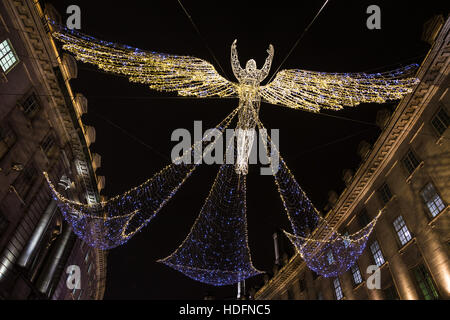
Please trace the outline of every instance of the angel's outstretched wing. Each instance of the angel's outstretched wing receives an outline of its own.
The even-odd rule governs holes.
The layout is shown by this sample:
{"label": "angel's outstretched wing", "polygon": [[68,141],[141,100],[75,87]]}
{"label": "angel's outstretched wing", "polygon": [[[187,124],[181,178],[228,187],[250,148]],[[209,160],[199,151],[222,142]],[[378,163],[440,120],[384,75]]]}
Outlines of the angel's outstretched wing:
{"label": "angel's outstretched wing", "polygon": [[272,82],[260,88],[260,94],[265,101],[273,104],[286,106],[297,109],[304,109],[316,112],[323,108],[339,110],[344,106],[355,106],[361,103],[383,103],[388,100],[392,100],[399,99],[411,91],[414,86],[418,83],[418,79],[413,77],[418,65],[410,65],[390,72],[373,74],[357,73],[328,73],[316,72],[294,69],[280,71]]}
{"label": "angel's outstretched wing", "polygon": [[186,96],[207,97],[216,96],[223,97],[236,95],[235,84],[227,80],[216,71],[213,65],[202,59],[186,56],[181,56],[151,52],[96,39],[59,26],[53,34],[55,38],[61,41],[64,49],[74,54],[77,60],[96,65],[103,70],[114,73],[127,76],[130,81],[148,84],[150,88],[162,91],[176,91],[179,95]]}

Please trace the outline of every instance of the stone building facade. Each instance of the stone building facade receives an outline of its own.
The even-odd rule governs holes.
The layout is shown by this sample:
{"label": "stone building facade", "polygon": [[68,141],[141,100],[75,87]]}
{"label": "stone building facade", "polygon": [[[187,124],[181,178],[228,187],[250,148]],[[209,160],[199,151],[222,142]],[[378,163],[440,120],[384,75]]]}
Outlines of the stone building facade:
{"label": "stone building facade", "polygon": [[[63,194],[81,202],[92,203],[100,201],[100,191],[104,186],[104,177],[96,176],[96,170],[101,164],[101,156],[91,153],[89,146],[95,142],[95,129],[83,124],[81,118],[87,111],[87,101],[85,97],[72,91],[70,80],[77,77],[77,66],[75,60],[61,51],[51,37],[47,18],[60,19],[57,12],[49,5],[41,5],[40,1],[22,0],[5,0],[0,2],[0,299],[103,299],[106,274],[106,252],[88,247],[77,238],[63,218],[50,194],[43,172],[47,172]],[[80,276],[74,288],[67,284],[68,277],[72,275],[69,266],[77,266]]]}
{"label": "stone building facade", "polygon": [[[417,76],[421,81],[414,91],[400,102],[392,114],[385,111],[379,113],[377,121],[383,130],[373,147],[363,142],[359,149],[362,162],[356,173],[345,171],[343,177],[347,187],[340,196],[330,195],[330,203],[326,218],[333,227],[343,233],[351,234],[362,228],[382,210],[382,215],[361,257],[351,269],[337,278],[324,278],[313,273],[297,253],[272,278],[267,279],[263,287],[254,294],[254,299],[296,299],[301,300],[330,299],[450,299],[450,219],[449,215],[450,191],[450,110],[450,19],[439,17],[427,24],[430,29],[423,33],[432,47],[419,69]],[[378,266],[381,274],[381,289],[368,289],[367,280],[372,274],[366,271],[371,264]],[[313,235],[326,239],[325,230],[320,225]]]}

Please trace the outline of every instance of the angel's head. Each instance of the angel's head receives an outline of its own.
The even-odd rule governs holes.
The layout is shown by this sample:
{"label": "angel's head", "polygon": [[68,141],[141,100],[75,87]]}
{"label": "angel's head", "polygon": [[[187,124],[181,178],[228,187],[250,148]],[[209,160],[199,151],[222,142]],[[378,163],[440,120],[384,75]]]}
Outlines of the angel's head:
{"label": "angel's head", "polygon": [[251,72],[256,70],[257,68],[256,61],[252,59],[250,59],[246,64],[246,71]]}

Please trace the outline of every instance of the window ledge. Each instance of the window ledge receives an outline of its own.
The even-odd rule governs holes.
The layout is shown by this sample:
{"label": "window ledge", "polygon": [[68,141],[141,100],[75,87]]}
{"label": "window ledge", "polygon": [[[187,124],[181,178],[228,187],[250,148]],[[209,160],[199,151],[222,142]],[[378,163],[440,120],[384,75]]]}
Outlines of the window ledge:
{"label": "window ledge", "polygon": [[389,265],[389,261],[386,261],[379,267],[380,271],[385,268],[385,267]]}
{"label": "window ledge", "polygon": [[406,181],[407,184],[411,184],[411,181],[414,176],[416,173],[417,172],[424,166],[424,161],[422,161],[414,170],[407,178]]}
{"label": "window ledge", "polygon": [[440,218],[442,216],[449,210],[450,206],[450,205],[447,205],[440,213],[433,218],[432,218],[428,224],[429,226],[433,226],[433,224],[437,222]]}
{"label": "window ledge", "polygon": [[383,211],[383,213],[386,209],[387,211],[387,209],[393,201],[397,199],[397,195],[395,193],[390,199],[384,206],[380,211]]}
{"label": "window ledge", "polygon": [[359,284],[353,287],[354,292],[355,291],[362,287],[364,284],[365,286],[366,281],[365,280],[363,281]]}
{"label": "window ledge", "polygon": [[437,139],[436,144],[437,145],[442,146],[443,144],[443,142],[445,138],[444,136],[445,132]]}
{"label": "window ledge", "polygon": [[414,243],[416,243],[416,238],[414,237],[404,245],[398,250],[399,254],[404,254],[404,253],[408,247],[409,247]]}
{"label": "window ledge", "polygon": [[7,79],[6,75],[0,67],[0,83],[7,83],[8,81],[8,77]]}

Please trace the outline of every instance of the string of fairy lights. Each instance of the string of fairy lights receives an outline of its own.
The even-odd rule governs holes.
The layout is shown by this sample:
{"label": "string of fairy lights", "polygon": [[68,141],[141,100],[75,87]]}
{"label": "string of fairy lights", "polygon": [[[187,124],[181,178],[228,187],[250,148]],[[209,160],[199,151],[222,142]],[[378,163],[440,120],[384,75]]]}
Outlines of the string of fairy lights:
{"label": "string of fairy lights", "polygon": [[[171,255],[159,261],[195,280],[217,286],[233,284],[261,273],[253,265],[248,244],[246,209],[246,176],[248,172],[248,160],[255,137],[247,132],[257,129],[268,138],[262,140],[269,159],[269,152],[278,155],[279,162],[271,164],[276,185],[293,231],[286,234],[311,269],[326,277],[334,277],[348,270],[362,253],[380,215],[366,227],[352,235],[342,235],[323,218],[302,189],[275,146],[272,142],[259,118],[260,101],[292,108],[316,112],[324,108],[338,110],[345,106],[355,106],[361,103],[383,103],[388,100],[399,99],[412,91],[418,81],[413,75],[418,65],[411,65],[385,73],[327,73],[294,69],[278,71],[273,81],[264,86],[259,85],[269,72],[274,51],[271,45],[268,51],[269,55],[263,68],[259,71],[254,60],[249,60],[245,69],[241,69],[234,42],[232,49],[232,66],[239,83],[229,82],[217,72],[212,64],[199,58],[152,52],[97,39],[52,23],[52,33],[77,60],[95,65],[101,70],[128,77],[130,81],[145,84],[154,90],[176,92],[180,95],[202,98],[215,97],[239,97],[239,106],[217,126],[222,136],[224,131],[238,114],[237,128],[238,132],[228,147],[234,146],[238,151],[233,164],[222,165],[201,211],[185,240]],[[72,225],[75,233],[91,246],[109,250],[123,244],[144,228],[176,193],[201,162],[184,163],[185,155],[189,154],[197,159],[196,154],[199,147],[207,153],[216,145],[217,138],[210,144],[211,138],[207,136],[190,148],[185,154],[141,185],[99,204],[87,205],[66,198],[59,193],[46,175],[48,183],[66,220]]]}

